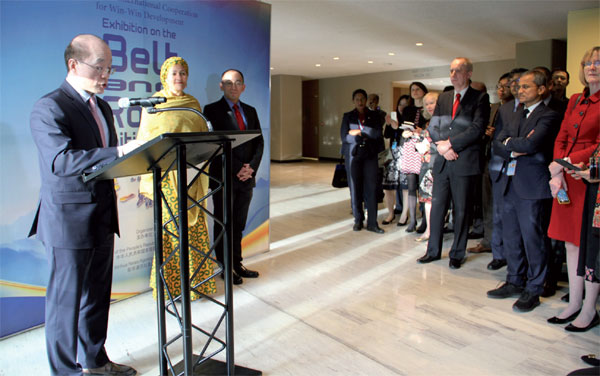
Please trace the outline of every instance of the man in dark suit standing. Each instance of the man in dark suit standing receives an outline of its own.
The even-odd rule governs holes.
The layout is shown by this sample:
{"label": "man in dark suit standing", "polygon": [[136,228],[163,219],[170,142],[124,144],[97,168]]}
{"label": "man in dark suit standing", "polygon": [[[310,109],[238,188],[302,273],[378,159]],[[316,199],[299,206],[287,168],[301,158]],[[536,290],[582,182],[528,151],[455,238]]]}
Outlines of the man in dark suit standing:
{"label": "man in dark suit standing", "polygon": [[[263,152],[264,143],[262,135],[237,147],[232,152],[232,170],[235,175],[232,178],[232,184],[233,239],[232,250],[233,284],[243,284],[243,278],[258,278],[259,272],[245,268],[242,262],[242,233],[245,227],[249,209],[255,185],[255,176],[260,164]],[[260,123],[255,108],[240,101],[240,97],[245,89],[243,73],[234,69],[228,69],[222,74],[220,88],[224,94],[220,100],[205,106],[204,113],[212,124],[215,131],[260,130]],[[213,197],[214,211],[217,218],[223,219],[223,193],[220,189]],[[219,157],[211,164],[210,175],[222,181],[222,165]],[[224,263],[223,244],[222,240],[216,247],[216,256],[219,262]],[[218,234],[223,228],[215,222],[213,234]],[[215,190],[219,184],[211,180],[210,185],[211,189]]]}
{"label": "man in dark suit standing", "polygon": [[517,111],[519,115],[506,124],[494,142],[495,151],[504,159],[500,184],[504,193],[503,208],[503,236],[504,250],[507,262],[507,280],[501,287],[487,292],[489,298],[504,298],[519,295],[518,299],[513,306],[514,311],[529,312],[540,304],[539,297],[542,292],[547,268],[546,259],[547,251],[544,236],[548,227],[544,225],[545,204],[552,198],[548,184],[550,174],[547,167],[551,160],[553,130],[560,122],[559,115],[544,105],[542,97],[546,84],[546,76],[540,71],[528,71],[520,77],[518,96],[520,101],[525,106]]}
{"label": "man in dark suit standing", "polygon": [[41,180],[40,200],[30,235],[36,234],[46,248],[50,272],[46,295],[45,329],[47,350],[51,375],[79,375],[83,374],[106,375],[136,375],[134,368],[110,362],[104,347],[106,339],[112,279],[114,236],[119,230],[114,182],[110,180],[83,182],[82,174],[94,168],[111,162],[140,145],[139,141],[118,147],[112,112],[108,104],[96,96],[104,92],[112,69],[112,56],[108,45],[95,35],[83,34],[75,37],[67,47],[64,55],[68,73],[66,79],[59,88],[41,98],[34,106],[30,121],[31,132],[38,151]]}
{"label": "man in dark suit standing", "polygon": [[450,78],[454,89],[443,93],[439,96],[435,111],[428,127],[432,141],[436,144],[440,157],[435,160],[433,168],[433,183],[430,237],[425,255],[418,259],[418,263],[428,263],[441,258],[444,217],[451,199],[454,207],[454,240],[450,253],[449,267],[455,269],[459,269],[465,257],[468,232],[468,197],[472,187],[476,182],[476,175],[481,174],[480,157],[480,141],[484,133],[489,117],[490,107],[488,94],[473,89],[469,85],[473,67],[471,61],[466,58],[460,57],[453,60],[450,66]]}

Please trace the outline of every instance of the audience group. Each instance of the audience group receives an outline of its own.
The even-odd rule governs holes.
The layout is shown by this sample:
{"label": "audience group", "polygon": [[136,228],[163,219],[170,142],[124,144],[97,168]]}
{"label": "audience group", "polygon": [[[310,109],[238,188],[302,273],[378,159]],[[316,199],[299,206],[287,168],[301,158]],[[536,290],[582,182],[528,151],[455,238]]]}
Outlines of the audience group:
{"label": "audience group", "polygon": [[[600,288],[600,192],[598,188],[598,161],[600,154],[600,47],[594,47],[583,55],[578,76],[585,89],[567,99],[565,92],[571,78],[565,69],[550,70],[546,67],[518,68],[504,74],[499,78],[496,89],[499,102],[491,104],[484,84],[471,81],[473,66],[469,58],[455,58],[450,65],[451,86],[441,94],[430,92],[422,82],[414,82],[409,86],[410,95],[401,95],[392,114],[386,114],[377,107],[378,97],[359,88],[351,96],[356,108],[344,115],[341,127],[342,153],[345,158],[354,219],[353,231],[362,231],[365,219],[363,207],[368,211],[366,230],[381,234],[385,232],[377,223],[377,202],[382,190],[387,213],[381,225],[391,225],[399,213],[398,226],[407,226],[405,231],[423,234],[416,241],[427,242],[427,252],[416,261],[423,264],[441,260],[443,233],[451,231],[455,234],[449,254],[449,268],[459,269],[466,259],[466,254],[491,252],[490,270],[498,270],[506,266],[506,280],[487,294],[489,298],[499,299],[515,297],[514,311],[529,312],[540,304],[540,297],[554,296],[565,260],[570,293],[563,297],[569,305],[547,321],[552,324],[568,324],[565,329],[572,332],[586,331],[600,323],[596,303]],[[467,249],[468,238],[481,238],[477,245]],[[417,227],[418,206],[423,219]]]}

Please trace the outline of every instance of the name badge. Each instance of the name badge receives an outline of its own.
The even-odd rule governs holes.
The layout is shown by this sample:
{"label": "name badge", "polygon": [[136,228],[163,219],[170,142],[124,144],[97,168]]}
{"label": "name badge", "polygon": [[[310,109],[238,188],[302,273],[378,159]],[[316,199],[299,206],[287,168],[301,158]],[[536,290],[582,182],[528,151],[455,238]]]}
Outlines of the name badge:
{"label": "name badge", "polygon": [[508,165],[507,170],[506,172],[507,176],[514,176],[515,174],[516,167],[517,163],[517,160],[511,160]]}

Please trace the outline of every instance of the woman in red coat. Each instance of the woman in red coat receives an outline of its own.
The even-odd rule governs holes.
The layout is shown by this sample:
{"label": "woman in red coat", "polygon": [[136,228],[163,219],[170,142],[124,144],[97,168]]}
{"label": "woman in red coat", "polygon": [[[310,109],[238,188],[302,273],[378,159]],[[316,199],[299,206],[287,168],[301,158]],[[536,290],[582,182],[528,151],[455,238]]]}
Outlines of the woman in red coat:
{"label": "woman in red coat", "polygon": [[[578,276],[577,271],[583,207],[586,187],[582,181],[573,179],[558,163],[552,162],[549,167],[551,174],[550,185],[554,198],[561,188],[566,191],[570,199],[570,204],[560,204],[556,199],[553,203],[551,218],[548,234],[551,238],[564,241],[567,249],[567,260],[569,283],[569,305],[559,315],[548,320],[551,323],[561,324],[575,320],[572,325],[582,330],[586,330],[598,324],[599,319],[595,309],[595,300],[598,295],[600,284],[596,283],[586,283],[586,299],[594,299],[594,305],[586,304],[585,307],[593,306],[593,309],[582,309],[584,282],[583,276]],[[586,87],[583,93],[573,95],[570,99],[561,128],[555,142],[554,153],[554,158],[563,158],[573,164],[587,163],[598,142],[600,129],[600,47],[595,47],[585,53],[582,59],[579,78]]]}

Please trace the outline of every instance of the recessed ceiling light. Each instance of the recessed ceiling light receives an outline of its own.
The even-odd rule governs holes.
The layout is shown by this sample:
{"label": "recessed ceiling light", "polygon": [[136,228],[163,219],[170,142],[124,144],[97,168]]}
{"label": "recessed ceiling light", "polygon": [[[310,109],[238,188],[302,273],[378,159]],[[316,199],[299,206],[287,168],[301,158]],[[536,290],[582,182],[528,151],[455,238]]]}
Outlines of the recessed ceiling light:
{"label": "recessed ceiling light", "polygon": [[320,67],[321,65],[322,64],[317,64],[319,63],[315,64],[315,67]]}
{"label": "recessed ceiling light", "polygon": [[333,60],[340,60],[340,57],[333,57]]}
{"label": "recessed ceiling light", "polygon": [[373,61],[370,60],[366,63],[370,64],[373,64]]}
{"label": "recessed ceiling light", "polygon": [[395,56],[395,53],[393,52],[389,52],[388,55],[391,56]]}
{"label": "recessed ceiling light", "polygon": [[417,41],[416,46],[423,46],[423,43],[422,42],[418,42]]}

